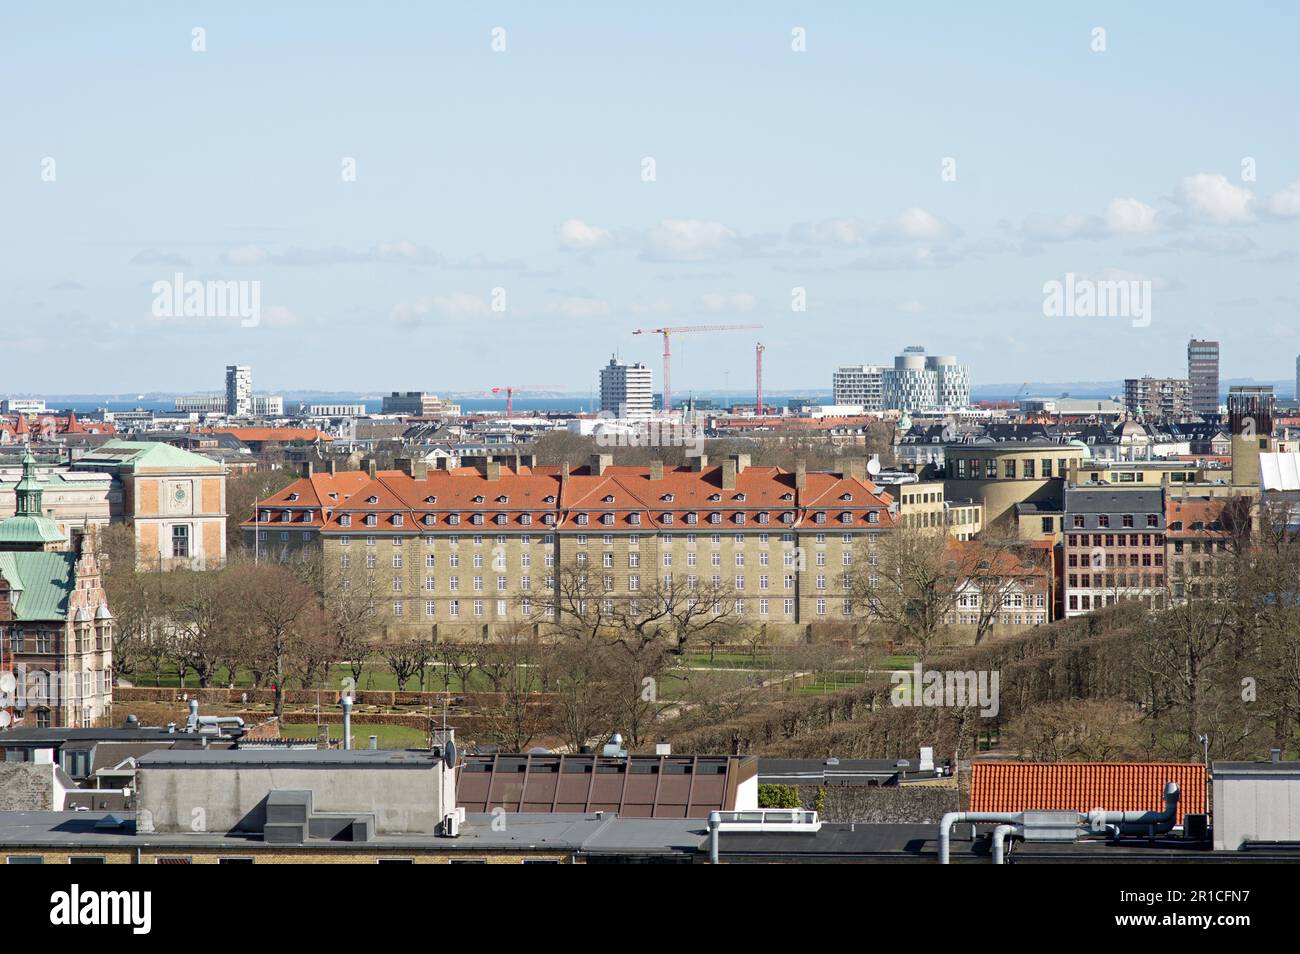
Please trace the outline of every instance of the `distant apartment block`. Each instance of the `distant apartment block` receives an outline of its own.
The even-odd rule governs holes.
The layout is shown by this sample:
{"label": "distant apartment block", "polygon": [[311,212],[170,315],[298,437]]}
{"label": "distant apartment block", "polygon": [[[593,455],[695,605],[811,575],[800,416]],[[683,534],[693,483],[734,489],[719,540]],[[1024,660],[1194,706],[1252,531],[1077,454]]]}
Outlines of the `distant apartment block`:
{"label": "distant apartment block", "polygon": [[868,411],[878,411],[883,409],[883,368],[875,365],[860,365],[839,367],[832,375],[833,405],[859,406]]}
{"label": "distant apartment block", "polygon": [[1155,378],[1147,376],[1140,378],[1129,378],[1125,380],[1125,405],[1132,414],[1145,420],[1179,420],[1192,415],[1191,385],[1188,379],[1166,378]]}
{"label": "distant apartment block", "polygon": [[185,396],[176,398],[174,404],[175,411],[179,413],[193,413],[204,414],[211,413],[224,414],[227,409],[227,399],[225,395],[200,395],[198,396]]}
{"label": "distant apartment block", "polygon": [[1197,415],[1217,415],[1219,411],[1219,342],[1206,340],[1191,339],[1188,346],[1188,375],[1192,412]]}
{"label": "distant apartment block", "polygon": [[365,403],[359,404],[316,404],[304,405],[300,407],[300,413],[313,417],[356,417],[368,415],[368,411]]}
{"label": "distant apartment block", "polygon": [[237,417],[248,416],[253,412],[253,402],[251,368],[247,366],[226,366],[226,414]]}
{"label": "distant apartment block", "polygon": [[602,413],[612,414],[621,418],[650,418],[653,414],[655,405],[651,370],[643,364],[625,364],[612,357],[607,365],[600,369],[599,377]]}
{"label": "distant apartment block", "polygon": [[395,391],[383,398],[382,407],[382,414],[424,417],[453,416],[460,414],[460,407],[442,399],[430,392],[417,391],[399,392]]}
{"label": "distant apartment block", "polygon": [[909,412],[920,410],[960,408],[970,404],[969,368],[957,363],[955,356],[925,355],[925,348],[911,345],[895,358],[894,367],[882,371],[882,402],[885,409]]}
{"label": "distant apartment block", "polygon": [[1136,489],[1066,487],[1064,498],[1064,560],[1066,617],[1076,616],[1123,601],[1136,600],[1153,609],[1163,609],[1166,603],[1166,503],[1162,489]]}
{"label": "distant apartment block", "polygon": [[[46,412],[46,402],[42,399],[15,399],[11,398],[0,401],[0,413],[11,414],[41,414]],[[1300,360],[1297,364],[1300,370]]]}

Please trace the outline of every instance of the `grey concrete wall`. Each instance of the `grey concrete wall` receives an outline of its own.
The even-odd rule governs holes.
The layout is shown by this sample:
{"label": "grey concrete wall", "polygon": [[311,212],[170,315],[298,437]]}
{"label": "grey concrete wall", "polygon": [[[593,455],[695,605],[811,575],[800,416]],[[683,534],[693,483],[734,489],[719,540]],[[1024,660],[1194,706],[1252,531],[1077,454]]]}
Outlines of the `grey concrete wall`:
{"label": "grey concrete wall", "polygon": [[63,806],[55,804],[54,765],[29,762],[0,762],[0,811],[46,811],[59,810]]}
{"label": "grey concrete wall", "polygon": [[433,832],[443,816],[441,789],[442,764],[436,763],[426,768],[375,768],[333,765],[319,768],[252,765],[240,767],[145,767],[139,771],[139,801],[142,830],[161,832],[192,832],[260,831],[265,821],[265,799],[272,790],[310,790],[313,794],[313,812],[372,813],[376,816],[376,834]]}
{"label": "grey concrete wall", "polygon": [[[827,786],[825,790],[824,806],[820,819],[828,823],[851,823],[874,824],[901,823],[937,823],[946,812],[961,810],[961,795],[956,786],[948,788],[924,786]],[[818,789],[813,786],[801,786],[798,793],[805,807],[813,808],[816,803]]]}

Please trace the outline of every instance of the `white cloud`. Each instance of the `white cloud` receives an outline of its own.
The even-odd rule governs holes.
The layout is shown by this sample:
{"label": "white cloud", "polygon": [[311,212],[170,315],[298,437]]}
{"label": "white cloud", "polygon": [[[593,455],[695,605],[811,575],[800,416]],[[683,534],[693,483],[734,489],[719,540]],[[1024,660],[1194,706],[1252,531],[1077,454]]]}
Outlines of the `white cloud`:
{"label": "white cloud", "polygon": [[403,302],[394,306],[391,316],[395,321],[405,324],[415,324],[427,316],[434,315],[450,319],[459,319],[485,316],[492,313],[488,302],[480,296],[463,292],[457,292],[449,295],[424,297],[411,302]]}
{"label": "white cloud", "polygon": [[1271,215],[1283,218],[1289,218],[1300,217],[1300,180],[1292,183],[1273,195],[1267,200],[1266,209]]}
{"label": "white cloud", "polygon": [[1250,221],[1254,218],[1252,208],[1254,197],[1250,191],[1230,183],[1222,174],[1199,173],[1182,179],[1178,199],[1193,214],[1219,224],[1230,224]]}
{"label": "white cloud", "polygon": [[954,227],[929,211],[918,207],[910,207],[895,217],[872,224],[855,217],[832,218],[818,223],[800,223],[791,227],[789,236],[792,241],[804,244],[851,247],[875,243],[915,241],[945,241],[953,237],[957,231]]}
{"label": "white cloud", "polygon": [[923,241],[940,241],[949,238],[953,232],[952,227],[931,213],[923,209],[914,207],[906,210],[898,217],[894,224],[897,234],[907,239]]}
{"label": "white cloud", "polygon": [[1159,227],[1157,210],[1136,198],[1116,198],[1111,200],[1106,209],[1104,219],[1106,230],[1112,234],[1142,234],[1156,231]]}
{"label": "white cloud", "polygon": [[901,302],[896,307],[899,312],[906,314],[922,314],[925,310],[925,306],[920,302],[915,299]]}
{"label": "white cloud", "polygon": [[434,251],[407,240],[376,243],[367,250],[357,251],[337,246],[315,249],[292,247],[274,252],[259,246],[243,246],[231,249],[222,255],[222,263],[234,266],[248,266],[264,264],[291,266],[309,266],[380,263],[414,265],[433,265],[441,263],[441,256]]}
{"label": "white cloud", "polygon": [[658,261],[687,262],[706,261],[723,257],[736,251],[738,236],[734,231],[721,223],[690,219],[665,219],[649,230],[647,237],[647,258]]}
{"label": "white cloud", "polygon": [[561,248],[572,251],[590,251],[607,247],[613,244],[613,234],[607,229],[573,218],[565,221],[557,229],[557,241]]}
{"label": "white cloud", "polygon": [[731,293],[711,293],[701,296],[701,303],[706,311],[719,312],[748,312],[753,310],[757,302],[756,296],[752,292],[743,291]]}

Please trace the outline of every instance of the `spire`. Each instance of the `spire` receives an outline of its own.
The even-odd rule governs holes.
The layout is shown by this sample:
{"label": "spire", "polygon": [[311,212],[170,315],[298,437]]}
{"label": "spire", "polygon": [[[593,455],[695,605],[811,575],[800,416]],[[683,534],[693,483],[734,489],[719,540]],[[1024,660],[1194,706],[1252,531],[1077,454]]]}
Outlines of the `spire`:
{"label": "spire", "polygon": [[29,445],[22,461],[22,477],[15,489],[16,503],[15,516],[42,516],[43,491],[37,478],[36,461]]}

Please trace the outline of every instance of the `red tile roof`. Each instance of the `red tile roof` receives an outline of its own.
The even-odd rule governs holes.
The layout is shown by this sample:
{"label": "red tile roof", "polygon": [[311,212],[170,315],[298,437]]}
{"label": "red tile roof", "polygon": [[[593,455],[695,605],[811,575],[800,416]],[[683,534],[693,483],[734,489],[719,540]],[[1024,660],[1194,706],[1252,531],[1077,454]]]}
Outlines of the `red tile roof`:
{"label": "red tile roof", "polygon": [[1115,811],[1157,811],[1163,809],[1163,791],[1166,782],[1175,781],[1181,786],[1176,819],[1180,825],[1186,813],[1206,813],[1205,767],[1200,763],[1041,763],[976,761],[973,765],[970,801],[970,811],[1013,812],[1029,810],[1052,810],[1086,812],[1098,808]]}
{"label": "red tile roof", "polygon": [[[893,525],[889,495],[879,493],[871,483],[832,473],[808,472],[803,492],[796,492],[795,475],[774,467],[748,467],[736,476],[734,489],[722,489],[722,467],[666,468],[661,479],[651,479],[648,467],[607,467],[602,475],[582,466],[566,476],[556,468],[523,468],[518,473],[502,465],[499,479],[490,480],[476,468],[431,472],[421,481],[399,471],[385,471],[372,478],[353,472],[359,481],[342,501],[328,503],[303,479],[258,506],[273,512],[272,523],[285,508],[312,506],[330,511],[324,529],[410,532],[414,528],[553,526],[571,525],[615,529],[697,529],[766,525],[775,530],[815,524],[828,530],[887,529]],[[366,514],[375,514],[375,524],[365,524]],[[288,493],[299,493],[299,501],[287,501]]]}

